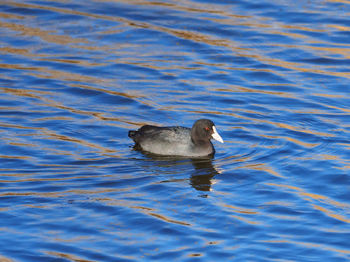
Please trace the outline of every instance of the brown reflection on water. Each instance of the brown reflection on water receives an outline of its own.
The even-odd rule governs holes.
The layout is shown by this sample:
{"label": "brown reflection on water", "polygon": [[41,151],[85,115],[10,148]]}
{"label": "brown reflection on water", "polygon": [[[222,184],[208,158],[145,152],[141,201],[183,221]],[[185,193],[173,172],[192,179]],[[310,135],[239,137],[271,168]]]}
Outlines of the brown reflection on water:
{"label": "brown reflection on water", "polygon": [[[302,32],[318,32],[327,33],[328,30],[321,28],[314,28],[303,26],[295,26],[278,23],[267,18],[263,19],[255,20],[248,16],[242,16],[229,14],[222,10],[216,12],[224,17],[223,18],[214,20],[218,23],[225,25],[244,25],[249,29],[266,31],[265,33],[280,35],[283,35],[295,39],[303,40],[306,44],[296,46],[271,43],[270,45],[278,47],[299,48],[313,53],[322,51],[327,55],[341,55],[344,57],[350,57],[349,44],[345,48],[343,43],[340,47],[325,47],[315,46],[315,44],[325,44],[324,42],[313,39],[305,34],[292,32],[289,30],[298,30]],[[315,68],[314,67],[306,66],[302,63],[288,62],[275,58],[267,57],[261,54],[260,55],[261,50],[252,48],[240,48],[238,43],[225,39],[212,39],[210,35],[200,34],[185,30],[171,30],[158,27],[156,29],[176,35],[178,37],[217,46],[224,46],[232,50],[240,56],[247,56],[258,60],[262,62],[301,72],[307,72],[348,78],[350,77],[350,73],[342,72],[333,72]],[[200,12],[208,13],[208,10],[196,10]],[[245,19],[249,19],[249,23],[243,22]],[[210,18],[202,17],[209,20]],[[281,30],[276,30],[277,27]],[[214,5],[217,9],[217,5]]]}
{"label": "brown reflection on water", "polygon": [[350,251],[345,249],[337,249],[327,245],[319,244],[308,242],[295,241],[287,239],[279,239],[275,240],[263,240],[258,242],[273,243],[279,244],[282,243],[286,243],[296,245],[298,245],[309,248],[315,248],[323,250],[326,250],[338,253],[340,255],[345,258],[349,258],[345,256],[342,255],[350,254]]}
{"label": "brown reflection on water", "polygon": [[[173,35],[178,38],[220,47],[225,47],[239,56],[252,58],[264,63],[301,72],[306,72],[350,78],[350,73],[344,72],[334,72],[315,67],[311,67],[302,63],[284,61],[277,58],[262,54],[260,49],[251,46],[242,48],[238,42],[199,32],[192,31],[185,29],[177,29],[156,25],[151,22],[141,22],[119,17],[92,14],[69,9],[41,5],[18,3],[7,3],[17,7],[49,10],[60,13],[91,17],[91,18],[108,20],[122,23],[121,28],[116,27],[117,32],[122,32],[126,27],[147,28]],[[214,13],[222,16],[215,22],[225,25],[231,25],[246,26],[248,30],[260,30],[279,35],[285,35],[291,38],[302,39],[305,44],[299,45],[286,45],[275,43],[269,45],[282,48],[297,48],[312,52],[322,52],[326,55],[341,55],[345,57],[350,57],[349,48],[343,45],[338,47],[322,47],[310,46],[310,41],[304,34],[290,32],[287,30],[298,30],[308,32],[327,32],[326,29],[311,28],[304,26],[292,26],[274,22],[269,19],[257,18],[229,13],[220,6],[213,4],[197,4],[185,0],[175,4],[141,1],[123,1],[129,4],[152,6],[161,6],[170,9],[191,12],[199,12],[204,14],[203,19],[214,19],[205,16],[206,13]],[[3,22],[3,26],[9,29],[32,37],[36,36],[45,41],[65,45],[69,44],[73,48],[81,49],[104,50],[108,49],[113,54],[121,54],[128,57],[126,51],[121,51],[123,47],[113,48],[94,44],[83,38],[74,38],[51,31],[47,31],[19,24]],[[108,86],[117,85],[107,78],[98,78],[66,71],[42,67],[29,67],[18,65],[1,64],[0,67],[17,69],[35,77],[80,82],[88,82]],[[92,67],[101,65],[77,59],[64,59],[49,57],[53,54],[47,55],[34,53],[30,50],[7,47],[1,47],[0,52],[13,53],[31,57],[38,60],[78,64],[87,67]],[[131,58],[124,58],[114,62],[137,65],[158,70],[176,69],[193,70],[194,66],[179,65],[162,65],[157,61],[141,63]],[[293,98],[293,94],[286,92],[282,92],[252,89],[230,86],[238,92],[256,92],[284,97]],[[253,69],[233,68],[224,64],[214,65],[223,73],[230,73],[236,70],[265,71],[279,75],[279,72],[263,69]],[[323,105],[346,112],[350,112],[347,108]],[[142,103],[151,103],[151,106],[158,106],[150,101],[138,100]],[[196,63],[205,64],[204,60],[199,59]],[[323,44],[313,39],[312,44]],[[284,126],[282,127],[294,130],[297,128]],[[22,20],[26,17],[15,17]],[[134,45],[135,50],[140,49]],[[208,83],[208,87],[214,83]],[[109,33],[106,30],[103,34]],[[279,126],[279,123],[272,123]],[[191,54],[182,54],[186,56]]]}
{"label": "brown reflection on water", "polygon": [[11,259],[4,256],[0,255],[0,261],[3,262],[13,262],[15,261]]}
{"label": "brown reflection on water", "polygon": [[256,210],[244,208],[228,204],[224,203],[218,203],[222,208],[231,213],[230,216],[231,217],[235,219],[239,220],[245,223],[253,225],[261,225],[264,224],[260,221],[258,221],[252,220],[260,215],[260,212]]}
{"label": "brown reflection on water", "polygon": [[[85,195],[98,196],[99,194],[103,195],[105,193],[123,193],[131,191],[132,188],[104,188],[102,189],[77,189],[63,190],[59,192],[37,192],[32,191],[24,192],[6,192],[0,193],[0,197],[9,196],[37,196],[51,198],[63,197],[67,195],[77,194],[80,195]],[[71,177],[70,179],[74,180],[74,179],[78,178],[79,180],[80,176],[76,176],[78,177]],[[100,201],[101,199],[96,198],[95,200],[96,200]],[[91,178],[91,176],[88,177]],[[81,176],[84,177],[86,176]]]}
{"label": "brown reflection on water", "polygon": [[20,70],[25,74],[26,74],[42,79],[52,79],[56,80],[58,79],[67,81],[88,82],[99,84],[106,82],[109,84],[110,80],[103,78],[99,78],[80,74],[76,73],[59,70],[56,70],[50,69],[46,67],[29,67],[22,65],[0,64],[0,68],[9,69],[15,69]]}
{"label": "brown reflection on water", "polygon": [[251,209],[243,208],[238,206],[230,205],[232,204],[221,203],[221,206],[227,208],[229,208],[230,211],[241,214],[246,215],[258,215],[259,213],[258,211]]}
{"label": "brown reflection on water", "polygon": [[[57,134],[53,130],[49,130],[45,128],[40,128],[40,132],[37,132],[29,135],[34,136],[41,137],[41,139],[45,139],[58,140],[78,144],[88,148],[94,149],[105,155],[113,154],[114,157],[117,151],[109,148],[103,147],[95,143],[88,142],[84,140],[68,136]],[[73,157],[78,160],[87,160],[81,158],[77,155],[72,153],[71,151],[67,151],[48,148],[47,146],[41,148],[46,151],[51,152],[57,155],[68,155]],[[0,158],[30,160],[34,160],[32,157],[26,156],[0,155]],[[0,126],[4,126],[14,128],[26,129],[30,130],[34,129],[38,130],[39,128],[30,127],[14,125],[8,125],[0,124]],[[21,143],[16,143],[25,147],[39,147],[39,145],[31,144],[29,145]],[[15,144],[11,140],[8,144]],[[93,160],[92,158],[88,160]]]}
{"label": "brown reflection on water", "polygon": [[[136,210],[141,213],[152,217],[163,221],[169,223],[176,224],[184,226],[192,226],[192,224],[172,218],[168,215],[172,212],[168,211],[166,215],[162,214],[156,209],[143,206],[141,201],[132,201],[123,199],[101,198],[95,198],[94,201],[97,201],[105,203],[106,205],[117,206],[125,207],[130,208]],[[123,196],[126,198],[131,196],[127,192],[131,192],[131,188],[129,188],[124,190],[127,195]],[[141,193],[137,196],[141,198]]]}
{"label": "brown reflection on water", "polygon": [[7,28],[7,29],[21,33],[23,35],[31,37],[39,37],[46,41],[47,42],[55,43],[65,45],[65,44],[78,43],[88,43],[88,41],[84,39],[80,38],[73,38],[69,36],[65,35],[53,35],[54,31],[48,31],[37,28],[26,26],[22,24],[11,23],[7,23],[2,21],[0,21],[0,27]]}
{"label": "brown reflection on water", "polygon": [[[49,54],[34,52],[35,51],[33,48],[27,49],[22,48],[6,47],[0,47],[0,53],[3,53],[19,55],[29,57],[38,61],[49,61],[62,63],[73,64],[78,64],[85,67],[88,67],[101,66],[105,64],[95,62],[91,62],[86,60],[77,60],[75,56],[75,58],[65,59],[59,58],[55,58],[55,54]],[[14,67],[16,66],[14,65],[9,65],[8,64],[9,68]],[[40,71],[41,67],[34,67],[39,71]],[[26,68],[33,70],[33,67],[29,67],[31,68]],[[1,65],[5,68],[6,64]],[[27,69],[24,67],[23,65],[23,69]],[[17,69],[19,68],[15,68],[13,69]]]}
{"label": "brown reflection on water", "polygon": [[27,156],[16,156],[10,155],[12,156],[6,155],[0,155],[0,158],[5,159],[18,159],[27,160],[32,159],[31,157]]}
{"label": "brown reflection on water", "polygon": [[15,14],[5,13],[0,12],[0,18],[9,19],[25,19],[25,17],[29,17],[27,16],[32,17],[28,14],[26,14],[26,16],[19,15]]}
{"label": "brown reflection on water", "polygon": [[[343,222],[350,223],[350,218],[349,218],[342,214],[344,208],[350,210],[350,206],[349,204],[336,201],[326,196],[321,195],[312,193],[306,192],[301,188],[293,186],[282,184],[266,183],[266,185],[274,187],[282,188],[289,191],[291,193],[295,194],[310,203],[313,208],[318,210],[325,214],[325,215],[333,218]],[[322,203],[334,207],[331,210],[323,206],[322,207]],[[338,211],[334,211],[335,208]]]}
{"label": "brown reflection on water", "polygon": [[[324,52],[325,55],[341,55],[345,57],[350,57],[349,46],[329,47],[325,47],[315,46],[315,44],[323,44],[323,42],[312,39],[312,41],[302,33],[289,32],[289,30],[298,30],[308,32],[322,32],[327,33],[326,29],[312,28],[304,26],[293,26],[275,22],[267,18],[256,18],[239,14],[233,14],[229,13],[220,6],[213,4],[196,4],[192,2],[182,1],[176,4],[163,3],[159,2],[135,1],[124,1],[129,4],[140,5],[151,5],[165,7],[169,9],[190,12],[199,12],[204,14],[213,13],[220,15],[223,18],[216,21],[223,25],[234,25],[245,26],[249,29],[263,31],[270,34],[284,35],[294,39],[296,38],[305,40],[306,44],[295,46],[272,43],[269,45],[278,47],[299,48],[308,51]],[[119,22],[130,27],[143,28],[147,28],[173,35],[181,39],[185,39],[214,46],[221,46],[233,51],[239,56],[244,56],[253,58],[265,63],[301,72],[306,72],[350,78],[350,73],[344,72],[333,72],[295,62],[289,62],[263,55],[260,49],[241,47],[239,43],[231,40],[214,37],[213,35],[196,32],[185,29],[177,29],[156,25],[151,22],[144,22],[134,21],[126,18],[86,13],[74,10],[34,4],[12,3],[7,4],[18,7],[48,10],[61,13],[77,15]],[[81,38],[73,38],[66,35],[59,34],[55,35],[55,32],[42,30],[36,28],[32,28],[17,24],[9,23],[3,23],[2,26],[28,35],[41,37],[44,41],[62,44],[84,44],[76,48],[97,48],[104,49],[105,47],[93,45],[87,39]],[[203,16],[202,19],[210,20],[210,18]],[[331,24],[330,29],[335,27]],[[146,67],[150,65],[145,64]]]}
{"label": "brown reflection on water", "polygon": [[[223,90],[230,92],[245,93],[255,93],[271,95],[287,98],[296,98],[296,96],[294,94],[286,92],[278,91],[274,91],[259,89],[250,88],[246,87],[236,86],[232,86],[231,89],[227,88]],[[260,86],[264,86],[264,85],[260,83],[256,83]],[[269,86],[273,86],[273,84],[269,84]],[[210,88],[214,90],[217,88]],[[255,69],[250,70],[253,71],[255,71]]]}
{"label": "brown reflection on water", "polygon": [[173,223],[185,226],[191,226],[191,224],[184,222],[172,219],[166,216],[155,213],[147,213],[150,215],[157,218],[169,223]]}
{"label": "brown reflection on water", "polygon": [[0,47],[0,52],[3,53],[13,54],[25,56],[32,57],[38,57],[42,56],[41,54],[37,54],[35,55],[31,53],[28,49],[21,48],[7,47]]}
{"label": "brown reflection on water", "polygon": [[[92,262],[96,260],[90,260],[80,257],[79,257],[76,255],[74,255],[66,253],[51,251],[46,251],[44,250],[43,252],[49,255],[58,259],[62,259],[70,261],[85,262]],[[56,241],[63,242],[75,242],[80,241],[86,238],[87,237],[77,237],[73,240],[69,240],[69,241],[61,239],[55,239]]]}
{"label": "brown reflection on water", "polygon": [[[33,89],[16,89],[10,88],[0,87],[0,91],[2,91],[11,95],[25,97],[34,98],[37,100],[42,102],[41,106],[45,106],[49,108],[66,110],[75,114],[82,115],[90,116],[98,119],[102,121],[114,121],[114,124],[108,123],[105,124],[120,126],[124,128],[128,128],[130,124],[135,124],[127,120],[122,117],[106,117],[103,112],[92,111],[85,110],[81,110],[71,107],[62,104],[55,99],[48,98],[50,97],[55,97],[55,93],[50,91],[45,91]],[[73,86],[85,89],[97,91],[112,95],[119,96],[136,100],[141,100],[139,99],[143,97],[137,91],[128,93],[108,90],[100,88],[91,87],[84,85],[73,84],[70,86]],[[23,129],[27,129],[40,130],[50,135],[50,131],[48,129],[39,127],[28,127],[16,125],[11,124],[1,123],[2,126],[18,128]],[[51,117],[49,118],[37,118],[33,121],[43,121],[46,119],[56,119],[65,121],[75,119],[71,117]],[[18,107],[16,111],[20,112],[22,108]],[[12,106],[9,110],[15,110]],[[55,133],[51,136],[55,138]],[[1,109],[6,110],[3,106]],[[32,102],[38,104],[38,102]],[[67,139],[62,139],[67,141]]]}

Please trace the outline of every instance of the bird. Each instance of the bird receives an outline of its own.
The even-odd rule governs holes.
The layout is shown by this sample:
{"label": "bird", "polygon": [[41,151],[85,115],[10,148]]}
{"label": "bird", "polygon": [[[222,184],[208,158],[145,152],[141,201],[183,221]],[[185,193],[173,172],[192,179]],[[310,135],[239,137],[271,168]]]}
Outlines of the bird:
{"label": "bird", "polygon": [[135,143],[135,147],[152,154],[160,155],[173,156],[196,157],[200,157],[214,155],[215,150],[210,140],[213,139],[218,141],[224,143],[222,138],[217,131],[214,122],[208,119],[199,119],[193,124],[192,128],[178,126],[162,127],[150,125],[145,125],[137,130],[129,130],[128,135]]}

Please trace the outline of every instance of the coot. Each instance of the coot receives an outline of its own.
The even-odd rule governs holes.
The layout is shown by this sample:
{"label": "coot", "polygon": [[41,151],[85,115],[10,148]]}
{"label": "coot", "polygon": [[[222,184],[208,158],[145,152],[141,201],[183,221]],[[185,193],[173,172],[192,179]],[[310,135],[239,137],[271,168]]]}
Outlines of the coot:
{"label": "coot", "polygon": [[217,131],[213,122],[207,119],[200,119],[193,124],[192,128],[188,128],[179,126],[167,127],[160,127],[148,125],[145,125],[136,131],[130,130],[128,136],[134,140],[136,146],[143,150],[154,154],[193,157],[207,156],[215,153],[215,150],[210,140],[212,138],[222,143],[223,143],[223,140]]}

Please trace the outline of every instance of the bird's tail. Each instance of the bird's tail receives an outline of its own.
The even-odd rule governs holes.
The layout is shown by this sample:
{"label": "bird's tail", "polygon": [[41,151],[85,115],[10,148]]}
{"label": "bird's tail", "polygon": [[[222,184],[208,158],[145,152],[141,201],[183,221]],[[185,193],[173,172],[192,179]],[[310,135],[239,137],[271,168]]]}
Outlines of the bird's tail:
{"label": "bird's tail", "polygon": [[131,130],[128,132],[128,136],[131,138],[134,138],[137,132],[138,131]]}

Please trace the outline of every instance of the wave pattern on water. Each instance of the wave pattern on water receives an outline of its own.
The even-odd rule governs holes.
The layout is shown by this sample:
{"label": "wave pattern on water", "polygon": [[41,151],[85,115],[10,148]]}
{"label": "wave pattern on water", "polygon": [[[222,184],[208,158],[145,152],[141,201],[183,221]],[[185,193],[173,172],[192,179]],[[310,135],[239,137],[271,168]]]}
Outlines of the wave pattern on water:
{"label": "wave pattern on water", "polygon": [[[191,260],[254,261],[346,261],[350,259],[350,210],[349,187],[350,154],[349,35],[349,1],[318,2],[262,1],[146,1],[142,0],[122,1],[10,1],[0,2],[0,189],[0,261],[80,261]],[[156,158],[133,149],[127,131],[145,124],[190,126],[198,118],[209,118],[214,121],[225,143],[215,145],[217,153],[213,159]]]}

